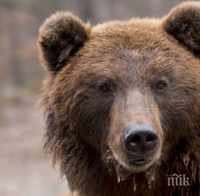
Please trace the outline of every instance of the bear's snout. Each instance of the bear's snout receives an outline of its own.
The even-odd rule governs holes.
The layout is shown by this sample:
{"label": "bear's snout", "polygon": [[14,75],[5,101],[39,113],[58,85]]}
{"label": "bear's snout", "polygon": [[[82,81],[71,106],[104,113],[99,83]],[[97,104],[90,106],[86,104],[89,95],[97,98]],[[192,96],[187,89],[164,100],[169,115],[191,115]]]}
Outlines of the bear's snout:
{"label": "bear's snout", "polygon": [[[157,146],[158,142],[158,136],[156,132],[150,124],[142,124],[140,125],[131,125],[128,129],[128,130],[124,135],[123,140],[123,144],[124,148],[135,155],[136,155],[139,157],[143,156],[151,151],[155,150]],[[137,165],[141,163],[141,164],[144,162],[135,160]]]}
{"label": "bear's snout", "polygon": [[112,151],[115,160],[127,170],[136,173],[146,170],[153,165],[158,163],[160,159],[163,140],[164,137],[160,119],[160,114],[159,109],[155,100],[153,96],[147,91],[143,91],[139,89],[131,90],[124,96],[119,96],[115,103],[112,107],[112,113],[113,117],[111,120],[111,126],[109,138],[108,143],[109,147]]}

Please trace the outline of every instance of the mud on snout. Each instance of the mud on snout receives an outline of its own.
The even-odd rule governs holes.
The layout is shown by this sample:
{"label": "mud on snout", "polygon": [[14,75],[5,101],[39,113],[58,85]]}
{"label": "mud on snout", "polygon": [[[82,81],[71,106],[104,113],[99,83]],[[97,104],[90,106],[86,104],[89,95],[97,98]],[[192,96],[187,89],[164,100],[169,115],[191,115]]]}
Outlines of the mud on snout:
{"label": "mud on snout", "polygon": [[159,111],[155,101],[151,97],[142,95],[140,92],[136,91],[128,94],[126,97],[122,96],[117,98],[112,110],[111,126],[109,138],[109,147],[111,150],[116,163],[121,166],[126,170],[132,173],[136,173],[148,170],[150,167],[158,162],[161,154],[161,150],[163,138],[163,132],[161,127]]}

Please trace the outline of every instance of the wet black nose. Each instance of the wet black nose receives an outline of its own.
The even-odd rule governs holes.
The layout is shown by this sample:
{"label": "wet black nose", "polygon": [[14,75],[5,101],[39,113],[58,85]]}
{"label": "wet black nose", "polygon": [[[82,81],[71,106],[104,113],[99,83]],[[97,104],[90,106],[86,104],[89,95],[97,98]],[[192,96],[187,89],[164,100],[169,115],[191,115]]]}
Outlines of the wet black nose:
{"label": "wet black nose", "polygon": [[130,126],[128,130],[124,135],[124,140],[123,138],[124,146],[128,151],[135,153],[138,153],[151,151],[155,149],[158,143],[158,136],[156,132],[150,124],[143,124],[139,125],[134,125]]}

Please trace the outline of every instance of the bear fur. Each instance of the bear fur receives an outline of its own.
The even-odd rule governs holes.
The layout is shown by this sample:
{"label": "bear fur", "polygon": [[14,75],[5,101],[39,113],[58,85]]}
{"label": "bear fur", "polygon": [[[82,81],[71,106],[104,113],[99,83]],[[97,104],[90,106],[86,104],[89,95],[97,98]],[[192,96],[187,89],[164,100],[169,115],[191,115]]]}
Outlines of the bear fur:
{"label": "bear fur", "polygon": [[[78,18],[68,12],[59,12],[47,19],[39,30],[40,34],[38,40],[42,63],[49,74],[43,86],[43,94],[39,103],[45,110],[46,124],[45,147],[52,156],[54,164],[59,163],[61,175],[67,179],[70,190],[80,196],[167,196],[171,195],[194,196],[200,195],[200,62],[198,56],[200,52],[200,2],[185,2],[172,9],[170,13],[160,20],[156,19],[132,19],[128,21],[113,21],[95,26],[91,29],[90,24],[85,24]],[[136,153],[128,151],[125,147],[123,138],[130,126],[148,124],[156,131],[156,148],[148,153],[142,151],[140,156],[145,163],[138,166],[135,162]],[[186,181],[178,184],[172,184],[171,178],[175,178],[174,173]]]}

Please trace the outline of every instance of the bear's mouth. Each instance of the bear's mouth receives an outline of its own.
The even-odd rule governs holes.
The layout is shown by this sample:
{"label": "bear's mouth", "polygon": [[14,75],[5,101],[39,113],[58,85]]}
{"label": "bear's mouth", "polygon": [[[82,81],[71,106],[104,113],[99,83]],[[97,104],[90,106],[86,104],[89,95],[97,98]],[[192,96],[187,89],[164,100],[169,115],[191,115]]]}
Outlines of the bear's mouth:
{"label": "bear's mouth", "polygon": [[129,161],[130,165],[139,166],[141,167],[142,166],[146,165],[149,161],[147,159],[141,158],[142,159],[133,160]]}
{"label": "bear's mouth", "polygon": [[[121,158],[116,154],[113,153],[113,157],[115,165],[120,165],[120,170],[123,171],[125,170],[126,172],[134,174],[135,173],[144,172],[152,165],[157,161],[152,159],[155,158],[154,154],[143,155],[137,156],[132,156],[131,158],[130,154],[127,158],[127,156],[125,156],[122,158]],[[119,167],[118,168],[119,170]]]}
{"label": "bear's mouth", "polygon": [[[142,167],[148,164],[151,160],[147,158],[138,158],[140,159],[132,160],[128,161],[128,162],[130,166],[131,166],[136,169],[130,170],[126,168],[122,165],[115,159],[112,159],[112,162],[114,166],[117,173],[118,179],[118,183],[121,179],[121,181],[127,180],[133,178],[134,178],[135,174],[136,176],[138,172],[135,171],[139,168],[137,167]],[[147,168],[143,171],[141,171],[147,178],[148,179],[153,176],[155,175],[155,170],[160,163],[159,161],[156,161],[154,164]]]}

